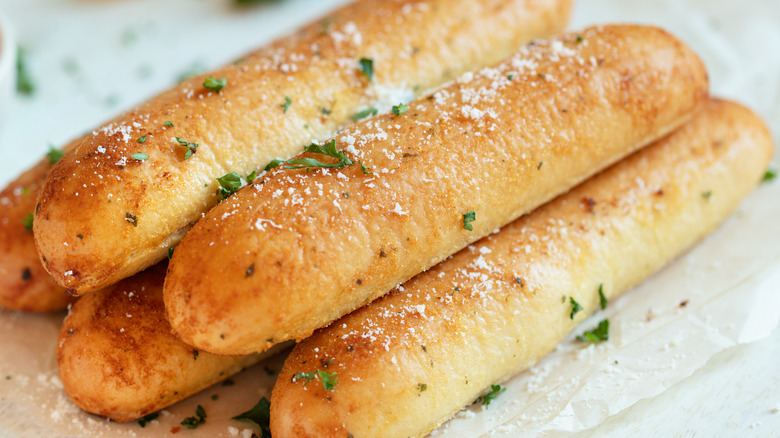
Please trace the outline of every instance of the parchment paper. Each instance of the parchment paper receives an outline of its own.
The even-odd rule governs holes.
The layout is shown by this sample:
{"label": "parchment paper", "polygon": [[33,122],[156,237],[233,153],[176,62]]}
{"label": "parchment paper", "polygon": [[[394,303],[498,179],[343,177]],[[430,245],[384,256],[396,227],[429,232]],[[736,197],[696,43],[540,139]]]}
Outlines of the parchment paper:
{"label": "parchment paper", "polygon": [[[594,327],[600,318],[609,317],[611,323],[610,342],[585,347],[569,338],[533,368],[506,382],[507,390],[487,408],[469,406],[431,436],[436,437],[513,436],[558,436],[587,431],[641,400],[660,394],[704,367],[713,356],[733,346],[757,341],[771,334],[780,319],[780,229],[775,220],[780,216],[780,180],[762,185],[721,228],[688,253],[632,291],[612,302],[607,310],[583,323],[576,332]],[[63,315],[40,317],[1,311],[0,324],[0,437],[29,437],[158,436],[169,433],[184,417],[193,415],[198,403],[208,410],[207,424],[196,430],[178,432],[187,436],[250,436],[250,429],[228,418],[248,409],[263,395],[268,396],[273,382],[272,372],[281,366],[281,356],[237,375],[234,387],[216,386],[191,399],[165,410],[159,419],[142,428],[137,424],[118,425],[78,411],[63,392],[57,375],[54,351],[58,327]],[[780,3],[770,0],[748,2],[689,0],[668,0],[649,2],[638,0],[581,0],[577,6],[572,28],[613,21],[657,24],[676,34],[701,54],[710,70],[713,94],[736,99],[764,115],[777,139],[780,128]],[[251,14],[284,14],[297,23],[304,22],[312,2],[327,8],[321,2],[292,1],[283,6],[272,5]],[[98,108],[73,117],[80,131],[97,123]],[[2,134],[0,149],[26,134],[12,129]],[[31,160],[32,152],[3,165],[17,167]],[[221,16],[210,30],[225,29],[231,22]],[[122,102],[116,110],[143,99],[142,95]],[[22,102],[23,110],[33,114],[36,106]],[[170,2],[186,9],[189,2]],[[75,9],[98,6],[78,4]],[[19,116],[15,121],[31,126]],[[6,181],[14,174],[3,174]]]}

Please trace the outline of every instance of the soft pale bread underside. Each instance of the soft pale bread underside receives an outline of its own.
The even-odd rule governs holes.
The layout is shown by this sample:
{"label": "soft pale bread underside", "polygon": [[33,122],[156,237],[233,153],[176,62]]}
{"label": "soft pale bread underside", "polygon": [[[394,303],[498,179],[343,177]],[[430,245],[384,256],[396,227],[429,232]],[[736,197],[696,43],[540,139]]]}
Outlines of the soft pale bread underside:
{"label": "soft pale bread underside", "polygon": [[[174,253],[164,291],[165,303],[171,325],[185,342],[216,354],[247,354],[289,339],[302,339],[320,327],[370,301],[474,241],[564,191],[604,167],[685,122],[708,94],[707,74],[699,58],[678,40],[658,28],[620,25],[591,28],[527,46],[517,54],[492,67],[465,76],[428,97],[411,103],[407,112],[399,116],[390,114],[349,127],[336,136],[337,145],[372,171],[366,176],[358,164],[341,169],[298,171],[278,168],[218,205],[195,226]],[[465,228],[469,212],[476,212],[471,231]]]}
{"label": "soft pale bread underside", "polygon": [[[194,77],[97,129],[53,169],[41,191],[35,221],[35,238],[45,267],[55,280],[76,295],[110,285],[163,259],[201,215],[217,203],[217,178],[234,171],[243,175],[263,168],[270,160],[299,153],[303,145],[333,133],[359,111],[376,106],[388,108],[461,73],[487,65],[510,54],[528,40],[561,31],[567,22],[571,0],[361,0],[342,8],[301,30],[208,75],[228,82],[221,91],[210,91],[203,86],[206,75]],[[149,157],[140,161],[131,157],[139,152]],[[195,150],[190,158],[184,159],[187,148]],[[363,58],[373,62],[372,76],[369,69]]]}
{"label": "soft pale bread underside", "polygon": [[[768,129],[754,113],[733,103],[711,100],[694,120],[670,136],[641,151],[530,214],[477,243],[369,305],[341,319],[296,346],[281,371],[272,395],[271,426],[273,437],[398,437],[423,436],[480,395],[491,384],[498,383],[526,368],[548,353],[580,322],[599,307],[598,285],[610,299],[634,286],[711,231],[757,185],[774,150]],[[336,389],[326,392],[319,377],[305,385],[303,380],[291,381],[296,373],[308,373],[319,369],[338,375]],[[570,295],[585,308],[571,319]]]}

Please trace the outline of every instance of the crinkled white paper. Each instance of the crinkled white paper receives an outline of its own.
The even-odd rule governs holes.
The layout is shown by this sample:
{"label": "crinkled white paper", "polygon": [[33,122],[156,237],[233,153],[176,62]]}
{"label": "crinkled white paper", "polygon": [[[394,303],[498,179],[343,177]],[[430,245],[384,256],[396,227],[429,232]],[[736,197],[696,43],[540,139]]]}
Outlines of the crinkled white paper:
{"label": "crinkled white paper", "polygon": [[[610,317],[610,342],[587,347],[568,339],[533,368],[506,382],[507,390],[486,409],[478,406],[468,407],[431,435],[435,437],[521,436],[569,436],[576,431],[588,434],[595,428],[621,420],[626,411],[664,393],[674,394],[673,387],[718,365],[736,361],[735,346],[762,340],[776,329],[780,315],[780,180],[762,185],[721,228],[683,256],[633,290],[610,303],[608,309],[584,322],[577,332],[594,327],[601,318]],[[240,374],[232,387],[215,386],[196,397],[171,407],[156,421],[142,429],[135,423],[121,426],[81,412],[69,402],[57,377],[54,350],[60,315],[44,317],[0,311],[0,437],[30,437],[157,436],[169,432],[200,403],[208,410],[207,424],[195,431],[181,430],[182,436],[243,436],[245,427],[228,418],[249,408],[263,395],[268,396],[273,379],[262,366],[277,371],[282,361],[278,358]],[[660,25],[681,38],[701,54],[710,70],[713,93],[743,102],[765,117],[777,139],[780,127],[780,3],[770,0],[744,2],[692,0],[579,0],[571,28],[606,22],[638,22]],[[293,14],[308,8],[308,2],[290,0],[293,6],[269,6],[262,12]],[[82,131],[98,122],[83,115],[72,115]],[[221,16],[208,31],[219,32],[232,24]],[[15,141],[27,134],[11,130],[0,140]],[[24,154],[17,162],[28,163],[33,160]],[[31,128],[32,124],[20,118],[16,122]],[[680,430],[680,426],[670,425],[668,431]],[[76,9],[99,6],[80,4]],[[180,7],[185,9],[189,2],[179,1]]]}

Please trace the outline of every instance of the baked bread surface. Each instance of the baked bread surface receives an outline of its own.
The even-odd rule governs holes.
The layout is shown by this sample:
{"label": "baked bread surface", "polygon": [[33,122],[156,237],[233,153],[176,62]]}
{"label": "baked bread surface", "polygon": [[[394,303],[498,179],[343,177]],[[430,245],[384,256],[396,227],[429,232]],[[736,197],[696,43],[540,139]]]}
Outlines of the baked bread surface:
{"label": "baked bread surface", "polygon": [[[425,435],[485,392],[489,385],[502,382],[546,355],[580,322],[599,308],[599,287],[609,299],[631,288],[714,229],[759,182],[774,149],[769,131],[756,115],[735,103],[713,100],[688,124],[670,136],[637,153],[558,198],[464,250],[374,302],[337,321],[297,345],[285,363],[273,391],[271,406],[271,429],[274,437],[405,437]],[[307,383],[297,373],[316,373],[317,369],[335,375],[336,387],[326,391],[319,375]],[[571,319],[572,297],[584,308]]]}
{"label": "baked bread surface", "polygon": [[[338,10],[289,37],[283,38],[221,69],[188,80],[96,129],[52,170],[41,191],[35,217],[35,233],[39,253],[49,274],[75,296],[104,287],[158,262],[218,200],[216,179],[233,171],[245,175],[265,167],[270,160],[294,155],[313,139],[331,135],[357,112],[372,107],[387,109],[468,70],[487,65],[509,55],[532,38],[550,35],[562,29],[567,23],[571,0],[361,0]],[[206,76],[227,80],[220,92],[203,87]],[[149,158],[135,159],[135,153]]]}
{"label": "baked bread surface", "polygon": [[[293,170],[279,167],[218,205],[193,228],[174,253],[164,291],[166,309],[173,329],[185,342],[216,354],[244,354],[262,350],[283,340],[307,338],[314,330],[367,303],[471,243],[566,190],[593,173],[687,121],[708,95],[707,75],[699,58],[678,40],[658,28],[616,25],[592,28],[528,46],[503,62],[474,74],[470,74],[424,98],[411,103],[408,111],[398,116],[389,114],[346,128],[334,140],[356,164],[340,169]],[[316,153],[304,157],[328,160]]]}
{"label": "baked bread surface", "polygon": [[236,357],[215,356],[188,346],[174,336],[166,319],[162,299],[162,284],[167,264],[163,263],[100,291],[83,297],[74,304],[61,329],[57,355],[60,376],[66,392],[77,406],[88,412],[104,416],[119,422],[131,421],[166,407],[234,374],[266,357],[270,353]]}
{"label": "baked bread surface", "polygon": [[[22,173],[0,192],[0,307],[21,311],[34,312],[49,312],[63,309],[74,300],[65,293],[65,289],[54,282],[42,265],[37,253],[31,228],[38,192],[58,155],[54,153],[51,158],[46,157]],[[74,148],[82,139],[78,139],[63,147],[62,151],[66,152]]]}

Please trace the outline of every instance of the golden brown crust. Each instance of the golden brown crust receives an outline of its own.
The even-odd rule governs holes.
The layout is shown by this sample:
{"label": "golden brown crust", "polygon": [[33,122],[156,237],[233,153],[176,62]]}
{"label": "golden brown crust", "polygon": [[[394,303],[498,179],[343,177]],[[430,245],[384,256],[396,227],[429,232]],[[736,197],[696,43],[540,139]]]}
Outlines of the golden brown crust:
{"label": "golden brown crust", "polygon": [[[48,158],[44,158],[7,185],[0,193],[0,307],[21,311],[36,312],[49,312],[63,309],[74,300],[65,293],[65,289],[55,283],[42,266],[36,250],[32,230],[27,228],[25,224],[34,212],[39,189],[52,166]],[[65,146],[62,151],[73,150],[79,139]]]}
{"label": "golden brown crust", "polygon": [[60,375],[66,391],[77,406],[88,412],[104,416],[120,422],[130,421],[168,406],[236,373],[260,360],[263,356],[221,357],[198,351],[178,340],[171,332],[165,316],[162,298],[162,285],[166,267],[163,263],[106,289],[84,297],[74,304],[61,330],[57,354]]}
{"label": "golden brown crust", "polygon": [[[271,428],[275,438],[302,437],[358,437],[423,436],[480,395],[487,388],[530,366],[549,351],[599,305],[598,286],[611,298],[627,290],[711,231],[756,186],[769,161],[773,148],[769,131],[757,116],[737,104],[712,100],[694,120],[669,137],[641,151],[525,217],[463,251],[373,303],[341,319],[296,346],[281,371],[272,395]],[[327,392],[319,379],[306,384],[292,379],[296,373],[319,370],[337,374],[336,389]],[[560,296],[573,296],[585,309],[570,319],[571,305]]]}
{"label": "golden brown crust", "polygon": [[[165,284],[165,304],[173,329],[188,343],[218,354],[246,354],[288,339],[302,339],[316,329],[379,296],[475,240],[487,234],[688,119],[707,94],[706,72],[699,59],[679,41],[656,27],[608,26],[565,35],[553,41],[534,43],[501,64],[467,76],[426,98],[413,102],[402,116],[385,115],[343,130],[337,138],[339,147],[371,169],[372,175],[363,175],[359,165],[316,171],[275,170],[217,206],[195,226],[176,251]],[[464,230],[464,214],[477,212],[472,231]]]}
{"label": "golden brown crust", "polygon": [[[98,129],[52,171],[42,190],[35,222],[38,249],[50,274],[75,295],[112,284],[164,258],[168,248],[176,244],[199,217],[217,202],[215,179],[233,171],[244,174],[264,167],[273,158],[291,156],[312,139],[330,135],[354,114],[367,107],[393,105],[462,72],[494,62],[515,50],[523,42],[561,30],[567,21],[571,0],[364,0],[345,7],[289,37],[281,40],[209,75],[227,80],[227,87],[216,93],[203,88],[205,75],[190,79]],[[360,58],[374,59],[373,82],[358,69]],[[186,150],[175,137],[181,138],[185,145],[199,144],[191,158],[184,159]],[[149,155],[144,161],[130,158],[135,152]]]}

